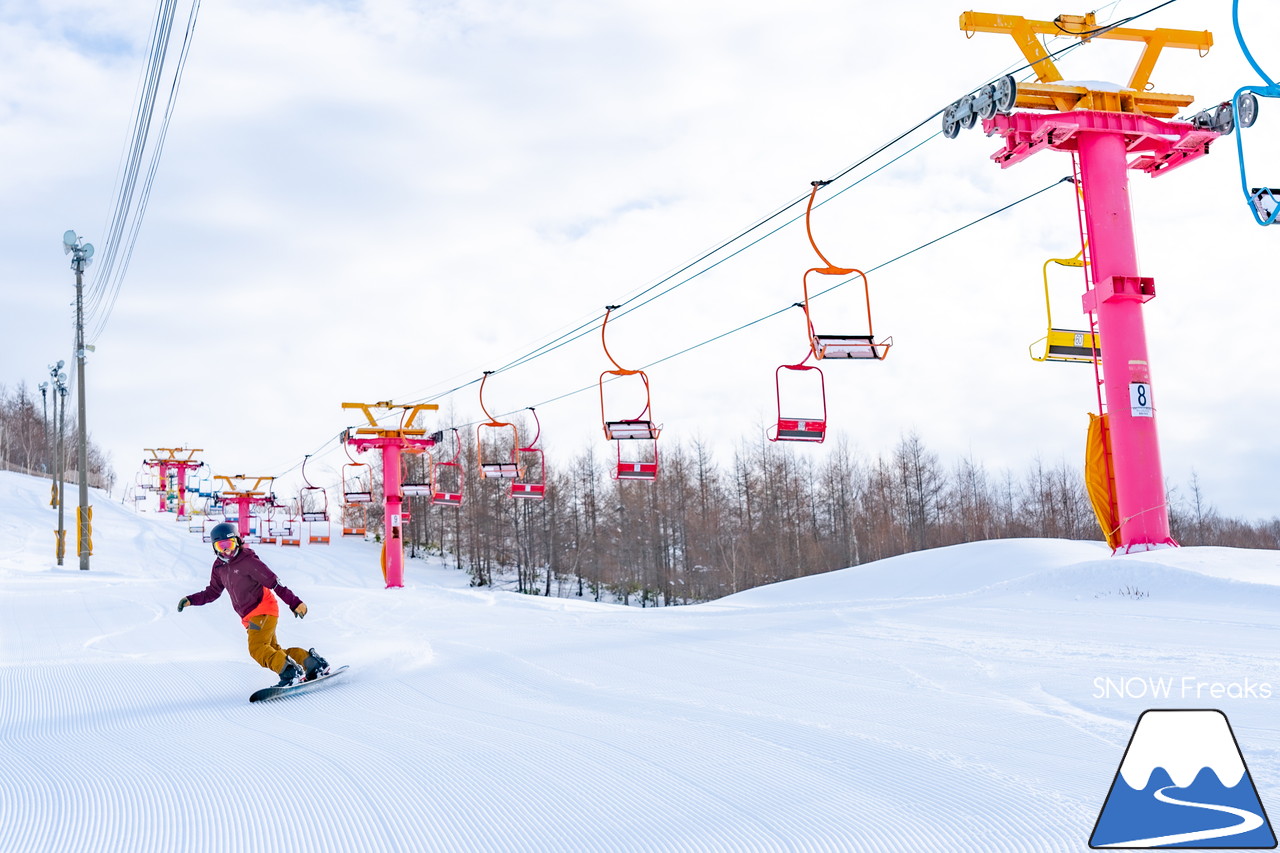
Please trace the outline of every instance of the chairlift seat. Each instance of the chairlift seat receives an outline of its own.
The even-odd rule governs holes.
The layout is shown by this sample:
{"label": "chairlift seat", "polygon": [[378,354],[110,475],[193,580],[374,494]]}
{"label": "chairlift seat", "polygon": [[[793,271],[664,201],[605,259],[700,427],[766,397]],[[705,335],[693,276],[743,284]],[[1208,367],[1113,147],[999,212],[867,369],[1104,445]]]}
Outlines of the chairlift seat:
{"label": "chairlift seat", "polygon": [[1275,214],[1276,209],[1280,204],[1275,193],[1280,193],[1280,189],[1275,189],[1267,187],[1251,188],[1250,199],[1253,206],[1259,217],[1264,220],[1271,220],[1270,224],[1274,224],[1276,220],[1272,218]]}
{"label": "chairlift seat", "polygon": [[818,359],[840,358],[855,359],[884,359],[889,344],[875,342],[871,335],[820,335],[814,334],[813,338],[815,354]]}
{"label": "chairlift seat", "polygon": [[309,544],[330,544],[330,536],[325,534],[311,534],[309,537]]}
{"label": "chairlift seat", "polygon": [[545,495],[545,483],[525,483],[517,482],[511,484],[511,494],[513,498],[525,498],[542,499]]}
{"label": "chairlift seat", "polygon": [[432,492],[431,501],[432,505],[453,506],[460,506],[463,502],[463,495],[459,492]]}
{"label": "chairlift seat", "polygon": [[648,420],[633,419],[605,422],[605,429],[607,440],[657,439],[661,429]]}
{"label": "chairlift seat", "polygon": [[482,476],[488,479],[516,479],[519,475],[519,465],[514,462],[487,462],[480,465]]}
{"label": "chairlift seat", "polygon": [[821,442],[825,439],[826,425],[826,419],[810,418],[779,418],[777,426],[777,440],[808,441]]}
{"label": "chairlift seat", "polygon": [[658,463],[654,462],[618,462],[616,479],[623,480],[632,480],[653,481],[657,479]]}
{"label": "chairlift seat", "polygon": [[345,527],[344,525],[342,536],[364,536],[366,533],[366,527]]}
{"label": "chairlift seat", "polygon": [[326,511],[318,511],[305,511],[300,514],[303,521],[311,522],[326,521],[329,519]]}
{"label": "chairlift seat", "polygon": [[401,487],[402,494],[405,496],[431,496],[433,493],[430,483],[403,483]]}
{"label": "chairlift seat", "polygon": [[373,499],[372,492],[361,491],[359,492],[344,492],[344,498],[346,503],[371,503]]}
{"label": "chairlift seat", "polygon": [[1045,356],[1040,360],[1076,363],[1092,363],[1096,357],[1100,359],[1100,345],[1097,334],[1089,331],[1072,330],[1051,328],[1047,331]]}

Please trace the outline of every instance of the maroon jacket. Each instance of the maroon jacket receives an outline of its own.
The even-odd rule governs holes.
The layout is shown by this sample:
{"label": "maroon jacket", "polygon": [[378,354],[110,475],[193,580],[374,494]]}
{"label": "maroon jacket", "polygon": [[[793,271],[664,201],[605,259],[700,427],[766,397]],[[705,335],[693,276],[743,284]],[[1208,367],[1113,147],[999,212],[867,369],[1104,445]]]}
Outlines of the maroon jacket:
{"label": "maroon jacket", "polygon": [[242,546],[237,554],[226,563],[215,557],[209,585],[203,591],[187,596],[191,605],[202,605],[218,600],[224,589],[229,592],[233,608],[242,619],[262,603],[265,589],[275,592],[293,611],[302,601],[278,580],[277,576],[263,563],[251,549]]}

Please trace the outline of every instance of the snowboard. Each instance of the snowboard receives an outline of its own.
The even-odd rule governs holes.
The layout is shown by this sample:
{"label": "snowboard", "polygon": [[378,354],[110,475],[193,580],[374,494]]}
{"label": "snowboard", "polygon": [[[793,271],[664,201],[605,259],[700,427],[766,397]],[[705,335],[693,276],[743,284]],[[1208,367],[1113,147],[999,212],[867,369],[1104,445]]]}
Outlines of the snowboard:
{"label": "snowboard", "polygon": [[309,681],[302,681],[285,687],[275,686],[260,689],[252,694],[249,701],[252,703],[310,691],[327,685],[328,681],[336,676],[341,674],[348,669],[348,665],[343,665],[316,679]]}

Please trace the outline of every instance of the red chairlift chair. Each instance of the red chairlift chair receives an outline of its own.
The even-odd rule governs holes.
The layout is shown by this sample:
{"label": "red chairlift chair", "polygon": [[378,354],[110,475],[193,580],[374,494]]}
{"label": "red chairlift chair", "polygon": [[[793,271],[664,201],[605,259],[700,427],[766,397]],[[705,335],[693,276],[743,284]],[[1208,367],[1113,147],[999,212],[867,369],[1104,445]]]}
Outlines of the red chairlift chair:
{"label": "red chairlift chair", "polygon": [[[800,441],[818,443],[824,442],[827,426],[827,412],[824,377],[820,367],[805,364],[812,355],[810,351],[800,363],[780,366],[775,373],[777,405],[777,424],[767,436],[770,441]],[[821,405],[811,407],[821,409],[820,416],[807,415],[802,417],[792,414],[797,405],[794,394],[788,394],[788,408],[783,408],[783,370],[788,371],[788,388],[796,387],[800,376],[816,375],[818,395],[809,394],[804,402],[817,402]]]}
{"label": "red chairlift chair", "polygon": [[[806,229],[811,246],[825,265],[807,270],[803,278],[804,301],[802,305],[805,313],[811,352],[816,361],[828,358],[869,359],[884,360],[892,343],[892,337],[879,342],[875,340],[872,326],[868,284],[866,275],[859,269],[835,267],[816,246],[811,227],[811,215],[817,191],[829,182],[823,181],[814,181],[805,216]],[[863,283],[867,317],[867,332],[863,334],[819,334],[814,331],[807,280],[810,273],[832,276],[858,275]]]}
{"label": "red chairlift chair", "polygon": [[616,442],[617,450],[617,465],[612,477],[616,480],[630,480],[653,481],[657,479],[658,471],[658,445],[656,440],[625,441],[627,450],[624,457],[624,442],[620,441]]}
{"label": "red chairlift chair", "polygon": [[537,446],[540,438],[540,422],[533,407],[528,407],[535,420],[535,437],[526,446],[518,449],[519,460],[522,470],[521,475],[511,483],[511,497],[516,498],[540,500],[544,498],[546,485],[545,457],[542,450]]}
{"label": "red chairlift chair", "polygon": [[[448,459],[438,459],[433,456],[430,460],[430,472],[431,504],[443,506],[459,506],[463,503],[464,491],[464,476],[459,460],[461,453],[461,440],[459,431],[455,428],[451,428],[447,431],[452,433],[453,455]],[[443,441],[443,430],[437,439],[438,443]]]}
{"label": "red chairlift chair", "polygon": [[[488,377],[494,371],[484,371],[479,393],[481,409],[489,420],[477,426],[477,460],[482,477],[489,479],[517,479],[520,475],[519,458],[518,454],[519,442],[518,429],[514,424],[498,421],[488,412],[483,399],[483,390]],[[504,442],[507,431],[510,431],[510,450],[507,458],[495,457],[491,448],[490,455],[486,456],[485,446],[486,440],[496,443]]]}

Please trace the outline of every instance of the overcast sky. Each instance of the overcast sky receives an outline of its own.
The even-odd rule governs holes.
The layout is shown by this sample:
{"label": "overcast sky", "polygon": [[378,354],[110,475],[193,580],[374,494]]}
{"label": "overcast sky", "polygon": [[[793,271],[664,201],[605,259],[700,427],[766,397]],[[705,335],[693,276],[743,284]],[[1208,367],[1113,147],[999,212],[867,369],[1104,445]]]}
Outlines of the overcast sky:
{"label": "overcast sky", "polygon": [[[961,4],[666,0],[414,3],[217,0],[201,8],[181,90],[127,277],[87,364],[89,430],[130,483],[148,447],[201,447],[217,473],[282,474],[319,449],[312,479],[331,482],[345,458],[332,439],[355,420],[341,402],[417,402],[480,377],[622,302],[830,178],[986,80],[1022,63],[1011,37],[960,32]],[[1041,264],[1079,250],[1073,192],[1062,184],[1000,216],[869,274],[875,331],[896,343],[885,363],[825,363],[831,429],[863,454],[887,453],[912,429],[949,464],[969,454],[995,472],[1081,459],[1095,382],[1088,366],[1033,363],[1026,347],[1045,333]],[[1252,518],[1278,515],[1277,376],[1275,230],[1257,227],[1243,203],[1234,138],[1222,139],[1209,156],[1158,179],[1130,173],[1141,273],[1155,278],[1158,295],[1145,310],[1165,477],[1185,492],[1193,472],[1219,510]],[[152,2],[42,2],[0,4],[0,217],[0,383],[36,387],[56,359],[72,360],[74,277],[59,243],[69,227],[102,248],[156,8]],[[801,274],[816,261],[798,221],[609,326],[609,349],[624,367],[651,367],[653,413],[666,441],[712,441],[722,461],[775,417],[774,369],[805,354],[804,318],[797,309],[674,359],[665,358],[800,300]],[[988,159],[1001,146],[975,129],[944,140],[935,121],[825,190],[813,223],[819,245],[834,264],[868,270],[1070,174],[1070,157],[1048,150],[1004,171]],[[495,414],[538,404],[551,463],[604,442],[595,380],[609,366],[596,333],[489,380],[485,400]],[[1213,31],[1213,51],[1165,50],[1152,77],[1155,91],[1194,94],[1191,112],[1228,99],[1241,84],[1260,83],[1234,42],[1228,0],[1181,0],[1131,25]],[[1126,81],[1140,50],[1133,43],[1092,42],[1059,61],[1066,79]],[[1263,100],[1259,122],[1246,138],[1252,184],[1276,183],[1280,104]],[[1257,60],[1275,77],[1280,10],[1262,0],[1244,0],[1241,18]],[[849,285],[814,303],[831,331],[859,331],[861,290]],[[432,428],[478,419],[477,383],[442,398]],[[1064,269],[1055,280],[1055,321],[1077,325],[1079,281]],[[1088,11],[1041,1],[976,8],[1043,19]],[[1155,0],[1126,0],[1099,8],[1100,23],[1145,11]],[[182,2],[170,52],[177,55],[188,5]],[[754,237],[803,212],[798,206]]]}

